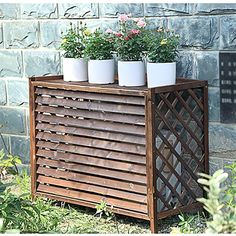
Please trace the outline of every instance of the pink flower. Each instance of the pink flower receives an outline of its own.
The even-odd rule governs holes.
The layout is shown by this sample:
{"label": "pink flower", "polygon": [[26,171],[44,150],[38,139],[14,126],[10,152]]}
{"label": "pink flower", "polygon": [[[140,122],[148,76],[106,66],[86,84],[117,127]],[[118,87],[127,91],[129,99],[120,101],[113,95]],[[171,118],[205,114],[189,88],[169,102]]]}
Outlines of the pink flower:
{"label": "pink flower", "polygon": [[113,32],[114,35],[118,37],[121,37],[122,35],[122,33],[118,32]]}
{"label": "pink flower", "polygon": [[132,29],[130,32],[135,35],[140,33],[141,31],[136,29]]}
{"label": "pink flower", "polygon": [[137,22],[137,26],[140,28],[144,28],[146,26],[146,22],[142,19],[139,19]]}
{"label": "pink flower", "polygon": [[114,33],[113,32],[110,28],[106,30],[106,33],[110,34]]}
{"label": "pink flower", "polygon": [[118,19],[120,20],[118,21],[125,22],[129,19],[129,15],[123,14],[121,15],[120,15]]}
{"label": "pink flower", "polygon": [[130,39],[127,35],[124,39],[124,40],[128,41]]}

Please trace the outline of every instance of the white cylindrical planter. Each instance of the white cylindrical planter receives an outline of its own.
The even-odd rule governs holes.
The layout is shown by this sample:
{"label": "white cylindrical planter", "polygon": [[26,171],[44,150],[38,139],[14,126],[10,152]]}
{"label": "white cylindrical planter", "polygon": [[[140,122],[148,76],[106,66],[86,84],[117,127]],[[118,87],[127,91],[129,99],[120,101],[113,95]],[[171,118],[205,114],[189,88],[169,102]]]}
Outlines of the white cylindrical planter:
{"label": "white cylindrical planter", "polygon": [[79,59],[71,58],[63,58],[63,69],[64,81],[87,81],[88,79],[88,70],[87,61],[83,58],[77,58]]}
{"label": "white cylindrical planter", "polygon": [[145,85],[145,66],[143,61],[118,61],[118,77],[119,85],[122,86],[141,86]]}
{"label": "white cylindrical planter", "polygon": [[172,85],[176,83],[176,62],[168,63],[153,63],[147,62],[147,80],[148,88],[158,87],[163,86]]}
{"label": "white cylindrical planter", "polygon": [[89,60],[88,65],[88,73],[89,83],[98,84],[105,84],[114,83],[114,59],[110,59],[108,60]]}

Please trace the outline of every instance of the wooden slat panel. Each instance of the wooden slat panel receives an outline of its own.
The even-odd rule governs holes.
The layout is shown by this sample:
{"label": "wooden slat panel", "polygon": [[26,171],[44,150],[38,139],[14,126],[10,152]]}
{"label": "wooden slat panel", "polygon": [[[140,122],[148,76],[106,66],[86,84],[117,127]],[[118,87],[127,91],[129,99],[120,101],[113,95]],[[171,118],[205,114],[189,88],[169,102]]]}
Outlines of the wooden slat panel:
{"label": "wooden slat panel", "polygon": [[107,178],[99,177],[87,174],[78,173],[70,171],[65,171],[57,169],[47,168],[39,166],[37,170],[38,175],[39,174],[51,176],[56,178],[60,178],[72,180],[79,182],[95,185],[121,190],[125,190],[125,191],[137,193],[145,195],[147,191],[146,186],[130,182],[126,182]]}
{"label": "wooden slat panel", "polygon": [[43,184],[48,184],[65,187],[68,188],[89,192],[106,196],[110,196],[116,198],[126,199],[126,200],[134,202],[138,202],[142,204],[146,204],[147,203],[147,199],[145,195],[143,195],[116,190],[104,187],[97,186],[89,184],[82,183],[71,181],[53,178],[51,177],[42,176],[38,176],[38,177],[37,181]]}
{"label": "wooden slat panel", "polygon": [[142,155],[146,155],[146,150],[144,146],[142,146],[131,144],[121,143],[112,141],[108,141],[90,138],[81,137],[79,136],[65,135],[61,135],[44,132],[38,132],[36,136],[37,139],[48,140],[49,140],[53,142],[59,142],[64,143],[73,144],[90,147],[105,149],[110,150],[120,151],[130,153],[134,153],[134,154],[138,153]]}
{"label": "wooden slat panel", "polygon": [[118,95],[112,95],[95,93],[76,91],[72,91],[53,89],[41,88],[37,88],[35,93],[37,94],[44,95],[44,94],[52,96],[58,96],[72,98],[76,98],[93,100],[113,102],[130,104],[143,105],[144,105],[144,98],[140,97],[127,96],[123,95],[122,96]]}
{"label": "wooden slat panel", "polygon": [[99,176],[105,176],[109,178],[119,179],[120,180],[129,181],[137,183],[146,184],[146,176],[142,175],[134,174],[127,173],[114,170],[110,170],[102,168],[97,167],[93,167],[79,164],[66,163],[61,161],[52,160],[43,158],[38,158],[37,163],[39,165],[43,165],[60,168],[77,171],[83,173],[88,173]]}
{"label": "wooden slat panel", "polygon": [[96,149],[84,147],[76,145],[71,145],[59,143],[54,143],[42,141],[38,141],[36,144],[37,147],[42,148],[48,148],[54,150],[66,151],[67,152],[80,154],[84,155],[88,155],[106,158],[117,160],[119,160],[129,162],[140,164],[145,164],[146,162],[146,158],[145,156],[130,154],[128,155],[124,153],[99,149],[96,148]]}
{"label": "wooden slat panel", "polygon": [[100,112],[85,110],[79,109],[75,109],[59,107],[45,106],[41,105],[37,105],[36,110],[38,112],[50,113],[55,115],[56,114],[67,116],[79,117],[96,119],[97,120],[102,120],[118,122],[140,125],[144,125],[144,116],[121,114],[114,113]]}
{"label": "wooden slat panel", "polygon": [[48,123],[57,124],[61,124],[65,125],[78,127],[95,129],[98,130],[111,131],[123,133],[133,134],[140,135],[144,135],[145,133],[145,128],[141,126],[137,126],[125,124],[114,123],[102,121],[90,120],[79,119],[63,117],[54,116],[38,114],[36,118],[37,121],[50,122]]}
{"label": "wooden slat panel", "polygon": [[36,99],[36,103],[51,105],[64,106],[89,110],[101,111],[108,112],[119,113],[132,114],[139,115],[143,115],[145,114],[144,110],[144,106],[127,105],[108,103],[100,102],[88,102],[75,100],[69,99],[56,98],[48,97],[44,97],[38,96]]}
{"label": "wooden slat panel", "polygon": [[[95,202],[99,203],[103,198],[103,196],[92,194],[87,193],[78,191],[70,190],[63,188],[56,187],[39,184],[38,188],[38,191],[49,193],[52,193],[69,197],[85,200],[86,201]],[[119,208],[122,208],[132,210],[139,212],[146,213],[147,211],[147,206],[142,204],[124,201],[116,199],[109,197],[105,198],[105,200],[109,205],[113,205]]]}
{"label": "wooden slat panel", "polygon": [[[76,204],[87,207],[94,208],[96,207],[97,203],[94,203],[86,201],[68,197],[63,196],[55,195],[51,193],[48,193],[36,192],[35,195],[36,196],[44,197],[60,201]],[[147,213],[143,213],[129,210],[118,208],[113,206],[112,209],[109,205],[108,208],[108,209],[117,214],[119,214],[137,218],[147,220],[149,220]]]}
{"label": "wooden slat panel", "polygon": [[131,172],[135,173],[146,174],[146,167],[142,165],[138,165],[129,163],[125,163],[117,161],[105,159],[102,159],[97,157],[93,157],[81,155],[65,153],[63,153],[55,151],[44,150],[38,149],[36,155],[42,157],[47,157],[52,158],[56,160],[61,160],[68,161],[81,164],[85,164],[94,166],[98,166],[111,169],[115,169],[117,170]]}
{"label": "wooden slat panel", "polygon": [[44,123],[37,123],[36,129],[39,130],[49,131],[62,133],[65,134],[71,134],[83,136],[92,137],[102,139],[118,141],[121,141],[125,143],[131,143],[135,144],[144,145],[146,144],[146,141],[144,137],[140,136],[125,134],[116,133],[105,131],[101,131],[82,128],[65,126],[52,124]]}

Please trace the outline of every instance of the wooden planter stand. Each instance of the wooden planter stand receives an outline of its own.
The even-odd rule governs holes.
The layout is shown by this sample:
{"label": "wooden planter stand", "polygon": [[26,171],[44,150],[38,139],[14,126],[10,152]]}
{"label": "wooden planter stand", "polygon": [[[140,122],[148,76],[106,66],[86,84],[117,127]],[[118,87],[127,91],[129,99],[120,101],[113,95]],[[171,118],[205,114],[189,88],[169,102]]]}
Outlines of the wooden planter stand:
{"label": "wooden planter stand", "polygon": [[93,85],[86,82],[74,83],[64,82],[60,76],[30,78],[30,121],[32,196],[42,195],[49,198],[90,207],[94,207],[102,200],[106,201],[108,205],[113,207],[112,211],[116,213],[143,219],[150,220],[151,232],[157,232],[157,220],[184,211],[189,211],[201,207],[195,198],[203,196],[203,190],[197,182],[199,172],[208,173],[208,99],[207,94],[208,90],[206,81],[179,79],[176,85],[150,89],[143,87],[121,87],[116,84],[108,85]]}

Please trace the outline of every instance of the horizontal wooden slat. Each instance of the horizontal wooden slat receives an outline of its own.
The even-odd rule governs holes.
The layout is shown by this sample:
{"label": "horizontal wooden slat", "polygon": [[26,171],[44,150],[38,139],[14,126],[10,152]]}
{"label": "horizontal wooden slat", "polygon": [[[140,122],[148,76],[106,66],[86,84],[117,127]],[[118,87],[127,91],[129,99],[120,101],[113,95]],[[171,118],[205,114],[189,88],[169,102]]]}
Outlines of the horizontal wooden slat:
{"label": "horizontal wooden slat", "polygon": [[85,164],[94,166],[98,166],[110,169],[114,169],[117,170],[130,172],[135,173],[146,174],[146,167],[142,165],[127,163],[111,160],[98,158],[99,157],[93,157],[81,155],[67,153],[38,149],[36,155],[42,157],[47,157],[52,158],[56,160],[62,160],[81,164]]}
{"label": "horizontal wooden slat", "polygon": [[96,111],[92,111],[79,109],[66,108],[60,107],[55,107],[49,106],[37,105],[36,110],[38,112],[62,115],[65,116],[88,118],[99,120],[108,121],[120,122],[129,124],[144,125],[144,116],[133,115],[125,114],[112,113]]}
{"label": "horizontal wooden slat", "polygon": [[63,188],[56,187],[39,184],[37,190],[43,192],[56,194],[79,199],[92,202],[96,202],[99,203],[102,199],[106,201],[108,205],[113,205],[120,208],[126,209],[133,210],[138,212],[147,213],[147,206],[142,204],[131,202],[124,201],[108,197],[104,199],[104,197],[99,195],[82,192],[78,191],[70,190]]}
{"label": "horizontal wooden slat", "polygon": [[80,137],[81,136],[63,135],[55,134],[44,132],[38,132],[36,136],[37,139],[44,140],[49,140],[53,142],[58,142],[71,144],[75,144],[88,147],[100,148],[103,149],[119,151],[130,153],[134,153],[134,154],[138,153],[142,155],[146,155],[146,150],[144,146],[143,146],[132,144],[123,143],[111,141],[101,140],[92,138]]}
{"label": "horizontal wooden slat", "polygon": [[36,118],[37,121],[48,122],[48,123],[57,124],[61,124],[71,126],[86,128],[90,128],[94,130],[114,131],[115,132],[133,134],[140,135],[144,135],[145,131],[144,127],[140,126],[131,125],[125,124],[114,123],[102,121],[92,120],[88,120],[71,118],[54,116],[38,114]]}
{"label": "horizontal wooden slat", "polygon": [[[97,203],[94,203],[86,201],[73,198],[56,195],[55,195],[52,193],[50,193],[36,192],[34,196],[44,197],[47,198],[64,202],[67,202],[72,204],[76,204],[87,207],[94,208],[96,207]],[[109,205],[108,207],[108,210],[110,210],[116,214],[124,215],[137,218],[146,220],[150,220],[150,219],[147,213],[143,213],[129,210],[119,208],[112,206],[112,209]]]}
{"label": "horizontal wooden slat", "polygon": [[119,190],[123,190],[128,192],[137,193],[145,195],[147,194],[147,191],[146,186],[131,182],[126,182],[107,178],[99,177],[91,175],[88,173],[86,174],[73,172],[71,171],[65,171],[57,169],[47,168],[39,166],[37,169],[37,174],[39,174],[51,176],[56,178],[60,178],[72,180],[79,182],[95,185],[111,188]]}
{"label": "horizontal wooden slat", "polygon": [[93,102],[81,101],[69,99],[56,98],[48,97],[44,97],[38,96],[36,99],[36,103],[51,105],[62,106],[84,109],[88,110],[101,111],[105,112],[122,113],[127,114],[144,115],[145,113],[144,106],[128,105],[117,104],[101,102]]}
{"label": "horizontal wooden slat", "polygon": [[55,89],[41,88],[36,88],[35,93],[38,94],[44,95],[44,94],[52,96],[58,96],[72,98],[76,98],[93,100],[104,101],[121,103],[132,104],[140,105],[144,105],[144,98],[140,97],[129,96],[121,95],[113,95],[115,94],[110,95],[106,94],[94,93],[78,91],[72,91]]}
{"label": "horizontal wooden slat", "polygon": [[129,201],[143,203],[141,204],[146,204],[147,200],[146,196],[138,194],[126,192],[124,191],[116,190],[104,187],[97,186],[89,184],[82,183],[71,181],[49,177],[43,176],[39,175],[41,176],[38,176],[37,181],[43,184],[49,184],[73,189],[83,191],[99,194],[106,196],[110,196],[116,198],[125,199]]}
{"label": "horizontal wooden slat", "polygon": [[111,170],[98,167],[93,167],[80,164],[68,163],[63,162],[61,161],[53,160],[42,158],[38,158],[37,163],[39,165],[44,165],[52,167],[62,168],[64,169],[73,170],[82,173],[89,173],[98,176],[105,176],[109,178],[112,178],[126,181],[131,182],[146,184],[146,176],[144,175],[137,175],[139,174],[121,172],[116,170]]}
{"label": "horizontal wooden slat", "polygon": [[54,143],[43,141],[37,141],[36,146],[40,148],[48,148],[54,150],[66,151],[67,152],[80,154],[100,157],[129,162],[140,164],[145,164],[146,162],[146,157],[144,156],[139,155],[129,154],[118,152],[106,150],[96,148],[89,148],[76,145],[72,145],[59,143]]}
{"label": "horizontal wooden slat", "polygon": [[71,134],[83,136],[92,137],[96,138],[109,140],[120,141],[126,143],[131,143],[136,144],[143,145],[147,144],[145,138],[141,136],[125,134],[117,133],[106,131],[101,131],[84,128],[74,127],[59,125],[44,123],[37,123],[36,128],[38,130],[50,131],[65,134]]}

